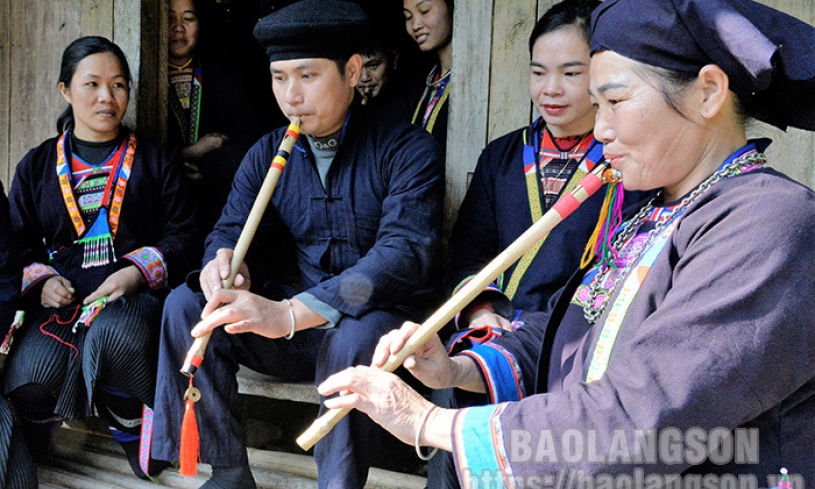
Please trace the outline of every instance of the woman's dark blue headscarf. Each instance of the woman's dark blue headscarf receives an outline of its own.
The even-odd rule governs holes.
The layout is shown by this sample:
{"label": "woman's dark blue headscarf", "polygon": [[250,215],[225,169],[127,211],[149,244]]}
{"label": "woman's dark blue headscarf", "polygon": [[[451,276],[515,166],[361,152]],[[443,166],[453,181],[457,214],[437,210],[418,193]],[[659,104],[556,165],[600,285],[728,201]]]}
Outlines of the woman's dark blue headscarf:
{"label": "woman's dark blue headscarf", "polygon": [[728,74],[731,88],[755,118],[784,129],[790,126],[815,131],[815,28],[788,15],[750,0],[607,0],[594,11],[592,18],[592,51],[609,50],[649,65],[695,74],[706,64],[716,64]]}

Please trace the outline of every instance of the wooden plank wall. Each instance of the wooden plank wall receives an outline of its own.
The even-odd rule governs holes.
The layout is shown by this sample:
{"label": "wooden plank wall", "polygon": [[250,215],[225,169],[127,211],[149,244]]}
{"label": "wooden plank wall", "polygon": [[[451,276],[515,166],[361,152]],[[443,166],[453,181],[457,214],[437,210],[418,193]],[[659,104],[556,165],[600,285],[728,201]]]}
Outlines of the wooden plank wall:
{"label": "wooden plank wall", "polygon": [[[451,87],[451,112],[448,130],[447,176],[448,184],[448,219],[453,219],[466,190],[468,179],[484,146],[490,141],[528,123],[537,116],[530,102],[528,90],[528,38],[537,18],[558,0],[471,0],[460,3],[455,12],[454,31],[453,83]],[[768,152],[772,165],[811,187],[815,185],[815,134],[793,129],[786,133],[756,122],[749,130],[750,136],[769,136],[775,141]],[[808,0],[761,0],[762,2],[811,24],[815,24],[815,2]]]}
{"label": "wooden plank wall", "polygon": [[[74,2],[59,0],[4,0],[0,9],[0,177],[7,190],[12,180],[15,166],[28,150],[56,133],[55,121],[66,105],[57,88],[62,51],[72,40],[85,35],[100,35],[108,38],[120,45],[128,58],[134,78],[139,81],[141,53],[141,3],[137,0],[81,0]],[[135,126],[139,94],[138,84],[135,83],[125,121],[131,127]]]}
{"label": "wooden plank wall", "polygon": [[[752,127],[748,128],[748,134],[755,137],[759,136],[772,138],[774,142],[767,152],[768,157],[772,166],[786,173],[791,177],[815,189],[815,133],[796,129],[791,129],[785,133],[780,130],[762,123],[757,123]],[[815,25],[815,3],[811,0],[759,0],[764,4],[785,12],[811,25]]]}
{"label": "wooden plank wall", "polygon": [[457,210],[469,182],[468,171],[471,162],[475,162],[487,136],[488,107],[489,101],[489,55],[492,38],[491,29],[493,0],[480,0],[472,2],[460,3],[454,14],[453,73],[450,98],[456,103],[451,103],[448,122],[448,141],[453,143],[447,148],[447,184],[446,189],[447,203],[444,221],[449,225],[454,222]]}
{"label": "wooden plank wall", "polygon": [[10,2],[5,1],[0,4],[0,179],[3,183],[6,193],[10,184],[9,166],[6,161],[9,153],[10,127],[9,119],[10,115],[11,81],[11,68],[9,60],[11,49],[11,6]]}
{"label": "wooden plank wall", "polygon": [[[168,15],[168,0],[142,0],[141,11],[141,57],[139,67],[140,76],[137,115],[139,134],[160,141],[166,141],[166,127],[168,106],[167,89]],[[135,4],[134,0],[116,0],[120,2]]]}
{"label": "wooden plank wall", "polygon": [[[70,41],[81,35],[99,34],[111,38],[125,49],[136,81],[126,122],[133,127],[138,120],[140,133],[159,139],[164,135],[166,121],[166,76],[162,53],[166,53],[166,0],[81,0],[75,3],[56,0],[4,0],[0,5],[0,179],[8,186],[13,175],[13,168],[27,150],[55,133],[54,121],[65,105],[56,88],[61,52]],[[460,4],[455,13],[454,42],[454,81],[452,88],[448,154],[448,224],[454,218],[479,154],[488,141],[527,123],[534,117],[527,89],[528,63],[528,36],[537,17],[553,4],[555,0],[470,0]],[[751,135],[768,134],[776,140],[769,153],[775,165],[797,179],[815,187],[815,134],[795,130],[785,133],[758,125],[750,130]],[[815,3],[810,0],[761,0],[809,23],[815,23]]]}

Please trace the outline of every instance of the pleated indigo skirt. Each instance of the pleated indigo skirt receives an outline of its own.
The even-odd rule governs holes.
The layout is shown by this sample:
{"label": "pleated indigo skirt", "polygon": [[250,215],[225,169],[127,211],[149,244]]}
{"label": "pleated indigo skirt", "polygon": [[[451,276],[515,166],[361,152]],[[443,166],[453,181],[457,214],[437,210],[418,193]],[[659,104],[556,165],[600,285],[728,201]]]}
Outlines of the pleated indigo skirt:
{"label": "pleated indigo skirt", "polygon": [[45,385],[57,401],[55,415],[60,418],[74,419],[93,415],[92,395],[95,382],[102,382],[152,407],[154,398],[158,345],[163,299],[146,292],[127,297],[122,297],[108,304],[92,322],[89,327],[74,327],[79,315],[76,306],[60,309],[49,308],[28,312],[24,326],[16,332],[6,365],[4,390],[6,394],[21,386],[31,383]]}

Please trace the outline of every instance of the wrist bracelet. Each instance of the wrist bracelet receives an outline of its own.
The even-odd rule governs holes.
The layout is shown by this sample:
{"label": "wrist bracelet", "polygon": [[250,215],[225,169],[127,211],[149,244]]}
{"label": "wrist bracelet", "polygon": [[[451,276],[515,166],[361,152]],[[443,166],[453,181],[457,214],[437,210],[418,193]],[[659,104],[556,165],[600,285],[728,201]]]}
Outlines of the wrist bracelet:
{"label": "wrist bracelet", "polygon": [[283,337],[288,340],[292,339],[296,331],[296,317],[293,306],[289,299],[284,299],[281,301],[285,303],[289,306],[289,310],[291,325],[291,330],[287,336]]}
{"label": "wrist bracelet", "polygon": [[421,459],[425,461],[429,461],[435,455],[439,448],[434,448],[428,455],[424,455],[419,444],[420,442],[420,437],[423,430],[432,411],[434,411],[437,407],[436,405],[432,405],[423,413],[421,422],[415,436],[415,440],[414,443],[417,456]]}

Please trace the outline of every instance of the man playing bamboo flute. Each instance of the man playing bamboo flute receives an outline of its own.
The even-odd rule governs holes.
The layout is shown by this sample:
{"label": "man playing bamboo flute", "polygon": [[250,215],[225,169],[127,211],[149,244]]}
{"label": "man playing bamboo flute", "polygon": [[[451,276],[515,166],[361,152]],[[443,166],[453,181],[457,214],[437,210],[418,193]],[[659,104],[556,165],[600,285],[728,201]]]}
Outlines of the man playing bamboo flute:
{"label": "man playing bamboo flute", "polygon": [[[262,137],[244,157],[222,216],[207,239],[203,270],[169,295],[163,321],[156,406],[155,452],[160,459],[177,460],[185,390],[190,381],[178,371],[194,338],[212,330],[207,353],[194,379],[202,398],[196,405],[201,443],[201,462],[213,465],[212,477],[202,488],[254,488],[240,422],[236,374],[239,365],[289,380],[321,380],[351,365],[368,364],[379,337],[408,319],[423,316],[440,235],[444,193],[443,165],[440,150],[430,135],[416,127],[390,122],[387,116],[371,113],[354,98],[362,64],[358,49],[367,35],[367,18],[355,3],[332,0],[303,0],[261,19],[253,32],[269,53],[274,95],[285,115],[301,118],[301,137],[293,149],[254,240],[231,290],[224,290],[220,283],[228,276],[231,254],[285,131],[281,129]],[[363,487],[383,433],[364,415],[355,413],[342,421],[315,449],[320,488]]]}

